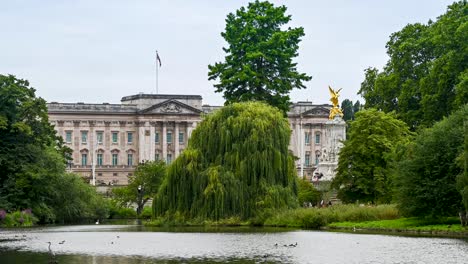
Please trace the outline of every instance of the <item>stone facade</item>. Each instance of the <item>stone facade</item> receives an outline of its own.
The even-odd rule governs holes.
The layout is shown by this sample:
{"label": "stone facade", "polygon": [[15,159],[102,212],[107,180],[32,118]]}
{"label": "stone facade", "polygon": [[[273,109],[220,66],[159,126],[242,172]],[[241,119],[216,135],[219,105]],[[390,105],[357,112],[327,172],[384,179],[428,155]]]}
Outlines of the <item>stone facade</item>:
{"label": "stone facade", "polygon": [[[169,163],[173,160],[185,149],[192,131],[202,119],[202,115],[216,110],[219,106],[202,105],[202,97],[198,95],[187,95],[140,94],[122,97],[121,104],[111,104],[59,103],[53,102],[48,104],[49,118],[59,135],[63,137],[65,144],[73,150],[72,160],[68,169],[92,180],[93,170],[95,175],[96,185],[126,185],[128,176],[132,175],[136,165],[145,160],[164,159]],[[311,179],[313,172],[321,161],[321,155],[335,143],[327,139],[328,117],[331,105],[315,105],[310,102],[299,102],[292,105],[288,115],[292,131],[290,150],[299,158],[296,162],[298,170],[298,175]]]}

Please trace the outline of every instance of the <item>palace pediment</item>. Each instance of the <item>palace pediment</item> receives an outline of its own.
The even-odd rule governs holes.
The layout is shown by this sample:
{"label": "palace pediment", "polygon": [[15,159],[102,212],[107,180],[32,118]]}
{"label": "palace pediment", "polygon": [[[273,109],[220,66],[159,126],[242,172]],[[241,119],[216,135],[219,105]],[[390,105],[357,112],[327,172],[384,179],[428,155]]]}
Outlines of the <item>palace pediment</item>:
{"label": "palace pediment", "polygon": [[202,111],[189,105],[188,105],[176,100],[168,100],[161,103],[159,103],[145,109],[140,110],[137,114],[142,114],[149,115],[154,114],[185,115],[199,115],[203,112]]}
{"label": "palace pediment", "polygon": [[306,116],[324,116],[328,117],[330,112],[330,110],[324,107],[316,107],[314,108],[306,111],[301,115]]}

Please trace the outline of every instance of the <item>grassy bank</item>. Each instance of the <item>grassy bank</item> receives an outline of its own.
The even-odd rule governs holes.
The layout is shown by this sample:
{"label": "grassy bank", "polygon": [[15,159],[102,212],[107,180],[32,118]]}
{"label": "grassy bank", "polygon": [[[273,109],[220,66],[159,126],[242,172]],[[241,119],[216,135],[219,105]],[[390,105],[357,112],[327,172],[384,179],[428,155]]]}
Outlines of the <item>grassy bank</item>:
{"label": "grassy bank", "polygon": [[459,233],[468,235],[468,228],[461,226],[458,217],[448,217],[450,218],[432,219],[410,218],[402,218],[390,220],[371,221],[361,222],[338,222],[327,225],[327,229],[356,230],[380,231],[395,232],[417,232],[437,234],[440,233]]}
{"label": "grassy bank", "polygon": [[243,220],[237,217],[233,217],[216,221],[203,219],[189,219],[177,214],[170,217],[160,217],[149,222],[145,225],[152,226],[198,226],[202,225],[215,226],[243,226],[247,225],[260,226],[285,227],[305,228],[318,229],[330,223],[348,221],[366,221],[388,219],[395,219],[399,217],[398,211],[394,205],[381,205],[372,207],[351,205],[336,205],[326,208],[302,208],[279,211],[272,211],[266,212],[253,219],[247,220]]}
{"label": "grassy bank", "polygon": [[263,225],[266,226],[289,227],[296,227],[318,229],[331,223],[336,222],[350,221],[357,222],[388,219],[395,219],[399,217],[398,211],[394,205],[383,205],[368,207],[369,206],[346,205],[336,205],[326,208],[302,208],[283,211],[273,214],[264,220]]}

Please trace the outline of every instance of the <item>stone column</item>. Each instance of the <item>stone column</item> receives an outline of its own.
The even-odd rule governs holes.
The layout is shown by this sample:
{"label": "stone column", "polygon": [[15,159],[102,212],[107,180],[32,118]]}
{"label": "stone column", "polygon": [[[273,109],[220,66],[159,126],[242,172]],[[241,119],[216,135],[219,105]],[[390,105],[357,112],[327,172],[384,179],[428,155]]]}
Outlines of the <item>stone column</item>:
{"label": "stone column", "polygon": [[149,147],[150,145],[149,154],[149,160],[155,160],[155,131],[157,123],[157,122],[152,121],[151,123],[150,121],[150,136]]}
{"label": "stone column", "polygon": [[144,149],[145,139],[145,125],[144,127],[145,122],[141,121],[140,121],[135,122],[135,123],[137,127],[138,131],[139,142],[138,149],[139,162],[143,162],[146,158],[144,153],[145,147]]}
{"label": "stone column", "polygon": [[166,124],[163,120],[162,127],[162,133],[161,137],[162,149],[162,155],[161,159],[165,161],[167,160],[167,141],[166,137],[167,135]]}
{"label": "stone column", "polygon": [[301,160],[300,158],[298,162],[300,164],[302,158],[301,152],[301,144],[300,146],[301,140],[301,133],[300,124],[297,120],[296,122],[295,127],[296,136],[296,140],[295,153],[299,158],[300,156]]}
{"label": "stone column", "polygon": [[175,139],[174,146],[175,146],[174,151],[175,152],[174,159],[178,157],[179,153],[179,122],[176,121],[175,124],[175,132],[174,141]]}

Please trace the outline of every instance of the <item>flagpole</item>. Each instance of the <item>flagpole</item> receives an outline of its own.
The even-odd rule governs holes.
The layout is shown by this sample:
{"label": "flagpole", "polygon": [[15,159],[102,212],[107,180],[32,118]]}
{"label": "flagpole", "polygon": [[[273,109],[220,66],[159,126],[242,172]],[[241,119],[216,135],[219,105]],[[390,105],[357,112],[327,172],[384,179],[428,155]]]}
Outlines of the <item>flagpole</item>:
{"label": "flagpole", "polygon": [[156,65],[156,94],[158,94],[158,61],[157,57],[158,59],[158,53],[156,49],[156,61],[155,59]]}

